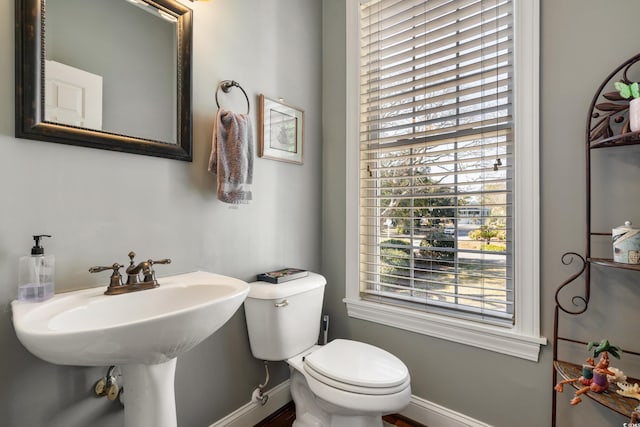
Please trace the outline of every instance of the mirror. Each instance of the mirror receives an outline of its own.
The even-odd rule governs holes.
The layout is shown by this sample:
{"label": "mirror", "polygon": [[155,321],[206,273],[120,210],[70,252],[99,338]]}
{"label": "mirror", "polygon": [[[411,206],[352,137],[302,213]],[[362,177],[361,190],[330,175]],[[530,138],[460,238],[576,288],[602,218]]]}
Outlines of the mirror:
{"label": "mirror", "polygon": [[192,157],[191,84],[192,10],[176,1],[170,0],[16,0],[16,137],[76,145],[190,161]]}

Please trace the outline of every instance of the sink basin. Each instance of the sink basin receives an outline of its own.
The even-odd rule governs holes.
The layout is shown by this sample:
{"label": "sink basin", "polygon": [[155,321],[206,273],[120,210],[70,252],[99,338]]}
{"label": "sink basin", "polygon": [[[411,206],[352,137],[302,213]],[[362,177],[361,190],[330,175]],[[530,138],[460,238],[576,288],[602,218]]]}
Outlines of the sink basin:
{"label": "sink basin", "polygon": [[[200,271],[157,279],[161,287],[119,295],[103,295],[106,286],[58,294],[44,303],[12,301],[13,322],[18,339],[33,354],[46,361],[57,364],[83,366],[99,366],[120,365],[127,391],[124,395],[125,411],[125,426],[175,426],[175,403],[173,386],[176,358],[197,345],[221,327],[238,309],[248,294],[249,288],[247,282],[221,275]],[[149,393],[150,384],[158,386],[156,392]]]}
{"label": "sink basin", "polygon": [[159,279],[160,287],[121,295],[103,295],[105,287],[94,288],[59,294],[42,303],[12,301],[13,321],[18,338],[29,351],[43,360],[57,364],[83,366],[99,366],[129,364],[156,364],[165,362],[192,348],[209,336],[224,324],[242,304],[248,292],[248,284],[240,280],[207,272],[194,272]]}

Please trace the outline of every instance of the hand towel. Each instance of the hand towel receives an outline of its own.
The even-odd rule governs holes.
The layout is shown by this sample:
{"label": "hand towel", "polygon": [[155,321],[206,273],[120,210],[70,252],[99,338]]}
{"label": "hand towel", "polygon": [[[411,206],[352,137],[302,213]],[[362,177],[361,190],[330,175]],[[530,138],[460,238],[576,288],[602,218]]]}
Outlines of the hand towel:
{"label": "hand towel", "polygon": [[217,195],[218,199],[226,203],[237,204],[249,203],[252,199],[251,187],[253,176],[253,153],[252,128],[250,118],[247,114],[239,114],[220,109],[217,113],[213,131],[212,146],[208,170],[218,176]]}

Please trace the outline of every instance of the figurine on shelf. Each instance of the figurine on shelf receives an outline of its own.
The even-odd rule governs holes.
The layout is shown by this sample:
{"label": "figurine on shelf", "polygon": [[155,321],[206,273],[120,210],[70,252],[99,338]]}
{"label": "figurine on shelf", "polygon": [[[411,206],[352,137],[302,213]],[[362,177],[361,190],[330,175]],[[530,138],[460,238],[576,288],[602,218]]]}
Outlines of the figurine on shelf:
{"label": "figurine on shelf", "polygon": [[622,396],[633,398],[640,401],[640,385],[637,383],[617,382],[616,384],[620,389],[615,391]]}
{"label": "figurine on shelf", "polygon": [[[604,338],[600,343],[591,342],[587,343],[589,352],[593,347],[593,357],[588,358],[582,369],[582,376],[578,378],[564,380],[558,383],[554,388],[557,392],[562,392],[564,384],[579,382],[584,386],[576,391],[574,398],[570,402],[571,405],[578,405],[582,400],[579,396],[590,391],[597,393],[602,393],[608,389],[608,382],[607,375],[616,377],[616,373],[609,370],[609,354],[619,359],[621,350],[619,347],[612,345]],[[599,362],[594,366],[594,360],[601,354]]]}

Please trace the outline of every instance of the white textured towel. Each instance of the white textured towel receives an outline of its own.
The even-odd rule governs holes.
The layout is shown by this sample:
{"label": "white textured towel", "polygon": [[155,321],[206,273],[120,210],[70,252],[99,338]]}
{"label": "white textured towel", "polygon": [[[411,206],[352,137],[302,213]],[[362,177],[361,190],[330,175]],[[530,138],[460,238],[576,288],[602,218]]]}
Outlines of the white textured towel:
{"label": "white textured towel", "polygon": [[235,204],[247,203],[252,200],[251,186],[253,175],[253,153],[252,128],[250,119],[247,114],[238,114],[225,110],[219,109],[217,113],[213,131],[212,146],[208,170],[217,175],[218,184],[217,189],[217,198],[223,202]]}

